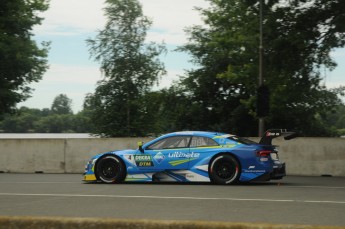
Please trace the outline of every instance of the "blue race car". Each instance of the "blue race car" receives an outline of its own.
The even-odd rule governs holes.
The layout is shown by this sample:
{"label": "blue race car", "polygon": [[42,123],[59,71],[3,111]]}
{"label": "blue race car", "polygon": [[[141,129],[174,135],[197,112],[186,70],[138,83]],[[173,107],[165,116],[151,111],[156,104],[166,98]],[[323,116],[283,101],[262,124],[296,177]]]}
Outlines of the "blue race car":
{"label": "blue race car", "polygon": [[277,130],[268,130],[258,143],[252,141],[248,139],[228,134],[212,132],[191,131],[170,133],[157,138],[145,144],[138,142],[139,148],[135,150],[117,150],[97,155],[91,158],[86,166],[84,176],[84,181],[100,181],[106,183],[119,183],[124,181],[139,182],[211,182],[217,184],[233,184],[239,182],[258,181],[267,181],[273,179],[281,179],[286,175],[285,168],[285,164],[279,161],[277,149],[272,144],[272,139],[284,135],[286,140],[296,137],[295,133],[279,129]]}

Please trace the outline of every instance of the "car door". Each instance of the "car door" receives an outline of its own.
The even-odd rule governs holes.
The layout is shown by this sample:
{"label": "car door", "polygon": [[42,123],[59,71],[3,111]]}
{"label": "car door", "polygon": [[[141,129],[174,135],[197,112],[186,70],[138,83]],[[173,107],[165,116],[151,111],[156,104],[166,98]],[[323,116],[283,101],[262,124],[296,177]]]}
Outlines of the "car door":
{"label": "car door", "polygon": [[[208,137],[200,136],[195,136],[191,139],[190,148],[190,155],[191,155],[190,159],[189,168],[191,168],[196,165],[199,161],[201,161],[206,158],[211,156],[218,152],[220,147],[218,143],[212,139]],[[208,167],[208,165],[203,165],[199,166],[199,169],[207,171]],[[199,160],[194,160],[192,159],[196,158]]]}
{"label": "car door", "polygon": [[144,153],[151,156],[154,165],[152,169],[157,171],[157,170],[161,171],[168,170],[176,170],[187,169],[189,161],[190,155],[190,151],[189,147],[191,136],[172,136],[160,140],[148,146],[144,149]]}

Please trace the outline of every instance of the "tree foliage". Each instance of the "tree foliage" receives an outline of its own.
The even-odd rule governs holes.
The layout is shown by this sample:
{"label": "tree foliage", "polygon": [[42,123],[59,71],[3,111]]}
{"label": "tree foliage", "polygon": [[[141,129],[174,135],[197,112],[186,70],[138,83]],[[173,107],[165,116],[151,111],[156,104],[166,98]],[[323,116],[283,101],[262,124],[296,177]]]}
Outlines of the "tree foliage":
{"label": "tree foliage", "polygon": [[71,99],[66,96],[68,95],[63,94],[59,94],[59,95],[55,97],[51,107],[52,112],[56,114],[72,114],[72,101]]}
{"label": "tree foliage", "polygon": [[[91,133],[94,127],[88,114],[86,109],[84,109],[76,114],[73,114],[70,106],[71,100],[65,95],[59,94],[61,95],[56,96],[52,105],[52,109],[48,108],[40,109],[36,109],[24,107],[18,108],[14,114],[6,114],[3,119],[0,123],[0,132],[11,133]],[[58,101],[62,98],[63,101],[69,101],[68,105],[64,107],[58,106],[59,109],[54,109],[57,100]]]}
{"label": "tree foliage", "polygon": [[[187,71],[181,81],[166,89],[158,91],[150,91],[152,86],[164,72],[164,67],[158,58],[165,50],[163,46],[145,41],[147,31],[152,23],[143,15],[141,5],[135,0],[107,0],[106,15],[108,19],[106,26],[95,38],[87,40],[91,56],[100,63],[104,78],[98,82],[95,92],[86,96],[83,110],[75,115],[70,110],[71,101],[64,95],[57,96],[50,109],[37,110],[21,107],[15,116],[7,116],[0,124],[0,130],[7,132],[91,132],[103,136],[141,136],[181,130],[208,130],[234,133],[244,136],[253,136],[257,134],[256,94],[258,85],[259,27],[259,1],[241,0],[207,0],[212,4],[206,9],[199,9],[206,25],[188,28],[189,42],[179,49],[188,52],[192,57],[196,67]],[[337,65],[330,56],[332,49],[345,46],[345,2],[340,0],[305,0],[301,1],[265,0],[263,5],[264,51],[264,84],[270,88],[269,115],[266,119],[267,128],[278,128],[295,129],[308,136],[322,136],[345,135],[344,106],[339,99],[338,95],[344,95],[344,87],[328,89],[322,83],[322,73],[324,69],[332,69]]]}
{"label": "tree foliage", "polygon": [[16,104],[28,98],[32,89],[27,85],[31,82],[38,82],[47,68],[47,61],[48,43],[43,43],[40,48],[32,38],[32,32],[33,26],[40,24],[42,20],[37,13],[47,10],[48,4],[46,0],[16,0],[6,1],[0,1],[0,115],[9,112],[14,108]]}
{"label": "tree foliage", "polygon": [[[345,10],[344,1],[337,0],[329,1],[318,0],[312,1],[287,1],[269,0],[263,1],[264,21],[264,73],[265,83],[270,89],[271,96],[270,101],[271,112],[267,120],[267,128],[276,128],[299,129],[303,134],[312,135],[330,135],[329,130],[319,122],[318,116],[326,112],[340,103],[335,90],[327,90],[322,84],[321,70],[324,68],[333,69],[336,65],[329,55],[332,48],[343,47],[345,43],[345,28],[343,24]],[[212,6],[207,9],[199,9],[207,26],[195,26],[188,29],[189,43],[180,48],[192,55],[193,61],[201,67],[189,71],[182,84],[190,94],[190,98],[203,109],[207,107],[211,108],[211,119],[204,119],[208,127],[217,130],[230,131],[243,135],[252,136],[256,134],[257,126],[255,105],[258,74],[259,18],[259,5],[257,1],[221,0],[209,0]]]}
{"label": "tree foliage", "polygon": [[159,61],[158,57],[166,49],[161,45],[145,42],[146,34],[151,22],[148,18],[143,15],[142,7],[137,0],[106,0],[105,14],[107,18],[107,22],[105,28],[99,32],[95,39],[89,39],[87,42],[90,48],[90,54],[95,60],[100,62],[102,71],[104,75],[104,79],[99,81],[95,92],[89,99],[92,105],[92,119],[96,127],[96,133],[107,136],[119,136],[142,135],[141,130],[136,126],[140,121],[141,113],[139,99],[146,94],[159,77],[164,71],[163,64]]}

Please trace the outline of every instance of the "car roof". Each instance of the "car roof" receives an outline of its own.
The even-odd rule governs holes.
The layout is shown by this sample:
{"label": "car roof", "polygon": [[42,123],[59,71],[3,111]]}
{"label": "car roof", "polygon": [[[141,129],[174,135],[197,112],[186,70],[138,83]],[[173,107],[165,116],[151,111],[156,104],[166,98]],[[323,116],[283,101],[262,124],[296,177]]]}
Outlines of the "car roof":
{"label": "car roof", "polygon": [[164,137],[175,136],[183,135],[200,136],[213,138],[217,136],[222,136],[227,134],[219,132],[200,131],[178,131],[180,132],[175,132],[163,135]]}

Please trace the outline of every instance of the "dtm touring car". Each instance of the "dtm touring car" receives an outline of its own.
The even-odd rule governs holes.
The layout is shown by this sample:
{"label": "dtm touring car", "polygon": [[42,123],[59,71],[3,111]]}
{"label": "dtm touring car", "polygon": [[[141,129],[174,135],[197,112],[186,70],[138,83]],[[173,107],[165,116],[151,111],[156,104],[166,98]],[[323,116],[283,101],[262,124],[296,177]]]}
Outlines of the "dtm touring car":
{"label": "dtm touring car", "polygon": [[117,150],[97,155],[91,158],[85,167],[84,181],[98,181],[106,183],[135,182],[211,182],[217,184],[233,184],[239,182],[258,181],[267,181],[273,179],[281,179],[286,176],[285,167],[285,163],[279,162],[278,152],[275,146],[272,145],[272,139],[281,136],[287,140],[297,137],[295,133],[279,129],[267,130],[265,134],[261,139],[259,143],[254,142],[248,139],[228,134],[212,132],[191,131],[170,133],[157,138],[145,144],[139,141],[137,150]]}

